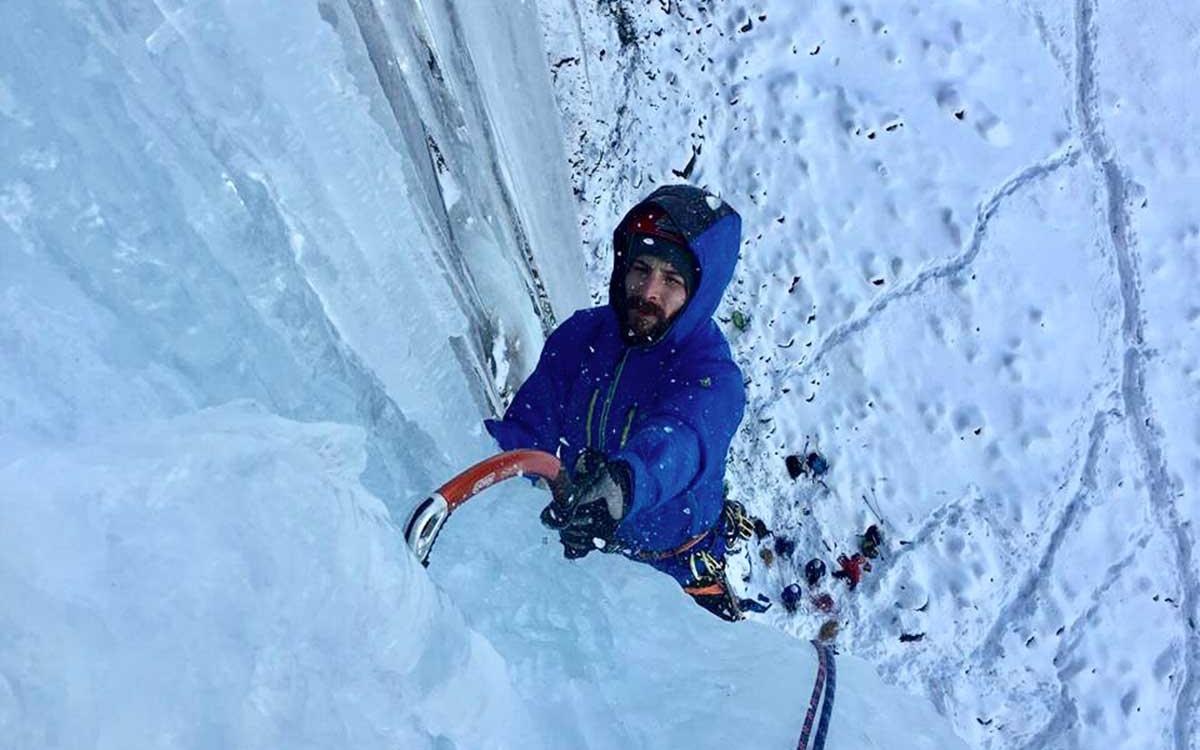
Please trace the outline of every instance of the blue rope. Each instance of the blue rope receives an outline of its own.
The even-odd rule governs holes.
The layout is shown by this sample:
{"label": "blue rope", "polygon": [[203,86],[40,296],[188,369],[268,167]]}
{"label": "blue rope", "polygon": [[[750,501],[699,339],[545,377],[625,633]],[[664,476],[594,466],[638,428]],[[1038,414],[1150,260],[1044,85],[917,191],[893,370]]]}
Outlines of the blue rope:
{"label": "blue rope", "polygon": [[836,685],[836,668],[831,647],[823,646],[827,653],[828,665],[827,669],[828,673],[820,719],[813,744],[813,750],[824,750],[826,736],[828,729],[834,701]]}
{"label": "blue rope", "polygon": [[[813,725],[825,686],[827,671],[828,654],[825,648],[815,640],[811,642],[817,652],[818,658],[817,672],[813,689],[798,745],[796,750],[807,750],[809,740]],[[818,740],[823,747],[823,731],[818,728]]]}

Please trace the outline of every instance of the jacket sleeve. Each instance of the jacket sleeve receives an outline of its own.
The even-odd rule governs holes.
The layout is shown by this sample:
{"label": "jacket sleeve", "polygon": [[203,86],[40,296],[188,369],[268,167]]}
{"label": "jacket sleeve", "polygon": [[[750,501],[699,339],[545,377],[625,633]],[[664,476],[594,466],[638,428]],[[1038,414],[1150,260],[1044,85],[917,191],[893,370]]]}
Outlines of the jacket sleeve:
{"label": "jacket sleeve", "polygon": [[567,374],[571,371],[569,362],[572,358],[573,345],[577,339],[577,322],[573,316],[553,331],[547,340],[534,371],[521,386],[502,418],[484,420],[485,427],[503,451],[518,449],[536,449],[556,454],[562,431],[562,412],[564,404]]}
{"label": "jacket sleeve", "polygon": [[740,371],[731,363],[726,363],[710,376],[689,379],[679,390],[656,404],[651,412],[645,415],[622,449],[610,456],[610,460],[626,462],[630,470],[631,488],[628,511],[617,534],[639,527],[641,519],[657,511],[663,504],[684,493],[706,475],[720,476],[731,441],[742,418],[745,406],[745,393]]}

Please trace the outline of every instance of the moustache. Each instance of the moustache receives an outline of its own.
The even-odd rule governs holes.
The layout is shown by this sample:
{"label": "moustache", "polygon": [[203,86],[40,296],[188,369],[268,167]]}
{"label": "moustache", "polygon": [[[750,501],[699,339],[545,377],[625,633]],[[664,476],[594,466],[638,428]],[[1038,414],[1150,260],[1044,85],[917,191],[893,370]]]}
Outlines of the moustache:
{"label": "moustache", "polygon": [[638,297],[632,297],[629,301],[629,307],[635,311],[641,313],[655,316],[659,318],[665,318],[665,311],[658,305],[648,300]]}

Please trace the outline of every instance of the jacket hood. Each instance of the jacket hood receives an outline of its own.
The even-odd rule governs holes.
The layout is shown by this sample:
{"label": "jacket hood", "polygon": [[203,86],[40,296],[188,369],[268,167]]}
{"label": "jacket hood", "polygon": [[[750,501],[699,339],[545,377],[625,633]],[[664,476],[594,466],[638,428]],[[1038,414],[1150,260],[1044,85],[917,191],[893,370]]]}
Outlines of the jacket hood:
{"label": "jacket hood", "polygon": [[667,215],[695,257],[699,272],[699,280],[684,307],[662,338],[650,346],[665,342],[679,344],[713,317],[724,293],[733,276],[741,241],[741,219],[735,210],[718,197],[702,189],[688,185],[667,185],[659,188],[628,212],[615,229],[613,238],[614,262],[609,289],[609,303],[620,316],[625,274],[629,261],[630,233],[628,229],[631,217],[648,207],[655,207]]}

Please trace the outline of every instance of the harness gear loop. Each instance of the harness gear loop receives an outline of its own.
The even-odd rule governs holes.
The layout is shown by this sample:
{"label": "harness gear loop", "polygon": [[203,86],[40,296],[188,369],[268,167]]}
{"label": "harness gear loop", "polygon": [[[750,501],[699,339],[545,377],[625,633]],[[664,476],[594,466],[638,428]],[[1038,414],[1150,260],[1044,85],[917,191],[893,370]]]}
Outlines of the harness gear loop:
{"label": "harness gear loop", "polygon": [[689,565],[693,579],[700,583],[720,578],[724,572],[724,563],[720,562],[709,552],[705,550],[701,550],[692,554],[689,559]]}
{"label": "harness gear loop", "polygon": [[689,558],[689,565],[696,581],[683,589],[700,606],[724,620],[734,622],[744,619],[740,601],[733,594],[727,580],[724,564],[718,561],[708,551],[698,551]]}
{"label": "harness gear loop", "polygon": [[741,502],[730,500],[726,500],[722,509],[725,525],[724,534],[728,549],[733,550],[743,541],[751,538],[754,533],[754,525]]}

